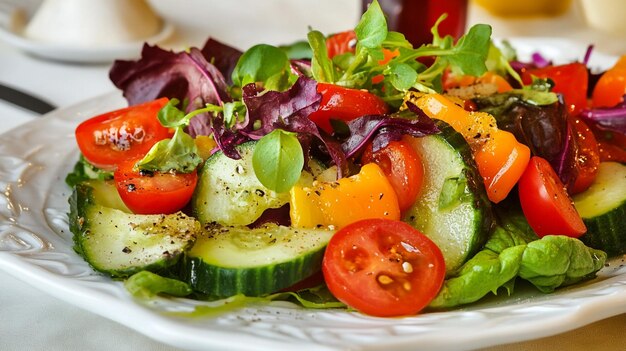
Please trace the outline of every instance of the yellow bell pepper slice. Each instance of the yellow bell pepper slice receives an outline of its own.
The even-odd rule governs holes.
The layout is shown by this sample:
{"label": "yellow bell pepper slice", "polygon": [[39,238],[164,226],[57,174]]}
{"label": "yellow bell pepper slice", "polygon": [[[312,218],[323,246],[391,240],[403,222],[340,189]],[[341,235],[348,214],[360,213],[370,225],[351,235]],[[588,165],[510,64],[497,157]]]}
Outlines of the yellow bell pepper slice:
{"label": "yellow bell pepper slice", "polygon": [[292,226],[303,228],[325,227],[332,226],[337,230],[358,220],[372,218],[400,219],[400,211],[396,194],[384,173],[375,163],[370,163],[363,166],[358,174],[332,182],[324,182],[316,181],[310,187],[299,185],[294,186],[290,191],[290,216]]}

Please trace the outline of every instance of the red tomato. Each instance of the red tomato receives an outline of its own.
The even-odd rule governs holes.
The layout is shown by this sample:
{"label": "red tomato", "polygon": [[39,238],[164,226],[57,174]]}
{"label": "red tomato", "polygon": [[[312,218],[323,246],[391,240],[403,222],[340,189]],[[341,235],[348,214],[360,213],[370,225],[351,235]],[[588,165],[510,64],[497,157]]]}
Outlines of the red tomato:
{"label": "red tomato", "polygon": [[561,93],[564,97],[565,102],[568,106],[570,112],[575,115],[587,107],[588,72],[586,66],[582,63],[576,62],[568,64],[527,70],[522,75],[523,82],[529,85],[532,81],[532,76],[543,78],[549,78],[553,80],[555,84],[553,91],[557,93]]}
{"label": "red tomato", "polygon": [[416,314],[431,302],[439,291],[445,278],[445,266],[443,256],[439,248],[427,237],[409,225],[403,222],[384,219],[367,219],[352,223],[338,231],[331,239],[327,247],[322,265],[324,277],[330,291],[339,300],[365,314],[384,317]]}
{"label": "red tomato", "polygon": [[170,136],[170,130],[162,126],[157,118],[158,111],[169,101],[165,97],[157,100],[106,113],[89,119],[81,123],[76,129],[75,134],[79,148],[86,159],[95,166],[108,170],[113,170],[120,161],[146,154],[155,143]]}
{"label": "red tomato", "polygon": [[310,114],[309,118],[315,122],[321,129],[329,133],[333,132],[330,119],[342,120],[346,122],[365,115],[374,114],[384,114],[389,111],[385,102],[377,96],[364,90],[350,89],[327,83],[318,83],[317,88],[318,93],[322,94],[322,98],[320,106],[318,110]]}
{"label": "red tomato", "polygon": [[326,43],[327,50],[329,58],[333,58],[334,56],[346,53],[355,51],[356,43],[356,33],[352,30],[347,31],[335,34],[327,38]]}
{"label": "red tomato", "polygon": [[586,232],[586,227],[576,210],[564,186],[556,173],[545,159],[533,156],[519,181],[518,186],[520,200],[523,212],[529,224],[536,234],[542,237],[546,235],[566,235],[572,237],[579,237]]}
{"label": "red tomato", "polygon": [[571,194],[579,193],[587,189],[595,179],[598,171],[598,166],[600,162],[600,155],[597,141],[593,133],[581,119],[573,117],[572,119],[572,123],[575,139],[578,146],[578,155],[576,158],[577,175],[574,184],[570,190],[569,188]]}
{"label": "red tomato", "polygon": [[592,94],[592,107],[612,107],[622,102],[623,101],[623,97],[626,93],[626,55],[621,57],[613,67],[605,72],[600,78],[596,84]]}
{"label": "red tomato", "polygon": [[168,214],[173,213],[183,208],[190,200],[197,182],[197,173],[181,173],[139,172],[133,169],[138,159],[130,159],[120,164],[114,174],[114,178],[118,192],[123,201],[130,210],[138,214]]}
{"label": "red tomato", "polygon": [[384,148],[374,153],[371,146],[366,149],[362,157],[362,164],[374,162],[382,169],[393,188],[398,198],[399,207],[401,211],[408,209],[417,199],[422,188],[424,171],[423,164],[420,155],[412,148],[410,144],[404,141],[392,141]]}
{"label": "red tomato", "polygon": [[622,148],[618,146],[601,140],[598,144],[600,159],[601,162],[617,162],[626,163],[626,149]]}

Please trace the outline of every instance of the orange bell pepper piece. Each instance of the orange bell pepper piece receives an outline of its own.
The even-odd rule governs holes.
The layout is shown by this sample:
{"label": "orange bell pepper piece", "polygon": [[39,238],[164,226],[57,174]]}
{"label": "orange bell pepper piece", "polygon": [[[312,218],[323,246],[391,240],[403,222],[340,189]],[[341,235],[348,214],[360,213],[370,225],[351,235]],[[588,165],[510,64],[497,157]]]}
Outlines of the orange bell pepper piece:
{"label": "orange bell pepper piece", "polygon": [[315,181],[311,187],[296,185],[290,191],[290,215],[292,227],[309,228],[334,226],[337,230],[360,219],[377,218],[383,218],[399,220],[401,215],[397,198],[393,188],[384,173],[379,166],[371,162],[363,166],[358,174],[332,182]]}
{"label": "orange bell pepper piece", "polygon": [[599,79],[592,93],[592,107],[596,108],[601,107],[612,107],[622,102],[624,94],[626,94],[626,55],[620,57],[613,67],[606,71]]}
{"label": "orange bell pepper piece", "polygon": [[474,157],[478,167],[479,172],[483,178],[488,197],[492,202],[497,203],[503,200],[521,177],[530,159],[530,149],[517,141],[513,134],[498,129],[496,132],[492,133],[491,138],[478,150],[474,152]]}

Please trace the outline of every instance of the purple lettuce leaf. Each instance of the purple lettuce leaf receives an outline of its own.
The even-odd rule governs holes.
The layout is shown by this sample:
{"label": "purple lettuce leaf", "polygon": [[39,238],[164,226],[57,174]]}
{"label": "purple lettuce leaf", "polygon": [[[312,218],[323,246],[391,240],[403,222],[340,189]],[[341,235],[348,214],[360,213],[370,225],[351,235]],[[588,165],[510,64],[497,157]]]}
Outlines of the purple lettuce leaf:
{"label": "purple lettuce leaf", "polygon": [[243,53],[237,49],[222,43],[212,38],[209,38],[204,45],[201,51],[205,58],[220,71],[225,79],[225,81],[229,86],[232,85],[232,73],[239,59]]}
{"label": "purple lettuce leaf", "polygon": [[301,76],[303,75],[308,77],[312,77],[312,71],[311,60],[299,59],[297,60],[291,60],[290,63],[292,73],[297,74],[295,75]]}
{"label": "purple lettuce leaf", "polygon": [[511,66],[518,74],[522,74],[523,71],[533,69],[546,67],[552,64],[552,61],[548,60],[544,56],[537,52],[531,54],[531,58],[530,61],[526,62],[515,60],[508,62]]}
{"label": "purple lettuce leaf", "polygon": [[346,123],[351,135],[342,143],[342,149],[348,158],[360,152],[365,146],[371,142],[374,153],[389,144],[389,142],[400,140],[404,134],[419,137],[438,133],[439,130],[432,119],[427,116],[424,112],[412,103],[408,102],[406,103],[412,115],[403,117],[391,115],[366,115]]}
{"label": "purple lettuce leaf", "polygon": [[312,112],[318,110],[322,95],[317,92],[317,84],[314,80],[300,76],[291,88],[283,92],[273,91],[258,91],[254,84],[246,86],[243,90],[243,101],[247,109],[248,128],[256,121],[261,121],[261,127],[256,130],[248,129],[241,131],[253,139],[258,139],[276,129],[282,129],[286,131],[319,134],[317,127],[308,117]]}
{"label": "purple lettuce leaf", "polygon": [[587,66],[589,65],[589,63],[592,53],[593,53],[594,45],[588,45],[582,63]]}
{"label": "purple lettuce leaf", "polygon": [[[187,112],[203,107],[208,103],[218,105],[231,100],[227,85],[221,72],[213,65],[207,61],[200,50],[192,47],[188,52],[181,52],[177,53],[145,44],[142,51],[142,57],[136,61],[116,61],[111,68],[109,76],[114,85],[123,91],[124,96],[131,106],[163,97],[174,98],[188,102],[186,108]],[[191,120],[188,131],[191,136],[202,135],[209,135],[211,131],[211,121],[212,117],[208,114],[201,114]]]}
{"label": "purple lettuce leaf", "polygon": [[531,59],[535,67],[540,68],[546,67],[552,65],[552,61],[548,60],[544,56],[540,54],[542,53],[536,52],[531,55]]}
{"label": "purple lettuce leaf", "polygon": [[599,108],[583,110],[581,114],[582,119],[587,123],[595,126],[599,129],[606,131],[615,132],[626,134],[626,94],[623,98],[621,103],[613,107],[607,108]]}

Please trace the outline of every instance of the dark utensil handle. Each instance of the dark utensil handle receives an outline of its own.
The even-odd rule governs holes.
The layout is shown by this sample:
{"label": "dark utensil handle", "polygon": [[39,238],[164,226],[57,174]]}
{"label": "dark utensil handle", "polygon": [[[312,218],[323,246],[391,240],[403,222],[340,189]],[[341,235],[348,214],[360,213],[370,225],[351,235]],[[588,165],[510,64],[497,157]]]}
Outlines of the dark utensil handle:
{"label": "dark utensil handle", "polygon": [[0,83],[0,100],[4,100],[10,103],[20,107],[40,114],[45,114],[55,109],[57,107],[37,97]]}

